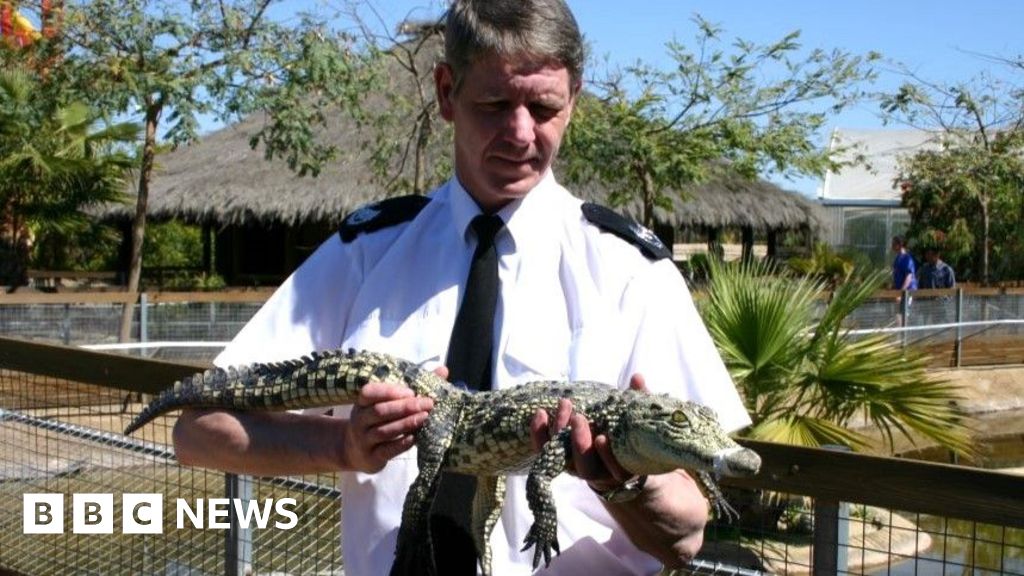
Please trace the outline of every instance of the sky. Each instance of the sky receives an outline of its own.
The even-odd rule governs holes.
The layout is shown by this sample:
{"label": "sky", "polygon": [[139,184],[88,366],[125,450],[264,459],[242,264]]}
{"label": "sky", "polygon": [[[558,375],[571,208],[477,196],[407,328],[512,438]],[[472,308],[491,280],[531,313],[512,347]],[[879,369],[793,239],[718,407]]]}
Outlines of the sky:
{"label": "sky", "polygon": [[[966,81],[984,71],[1006,77],[1010,69],[983,56],[1015,57],[1024,55],[1024,3],[1019,0],[971,0],[967,2],[946,0],[641,0],[567,0],[595,56],[606,57],[613,63],[629,64],[639,59],[656,64],[669,65],[665,44],[674,39],[685,44],[695,38],[697,31],[692,19],[694,13],[722,27],[726,39],[739,38],[760,43],[772,42],[797,29],[801,32],[800,42],[807,50],[838,48],[857,55],[876,50],[886,59],[904,64],[922,78],[942,82]],[[398,22],[409,16],[423,18],[440,13],[440,0],[371,0],[385,21]],[[877,105],[863,104],[831,120],[825,134],[818,135],[823,146],[834,128],[883,128]],[[875,89],[894,89],[904,80],[887,65],[881,65]],[[819,179],[810,178],[793,181],[775,180],[785,187],[813,196],[820,185]]]}

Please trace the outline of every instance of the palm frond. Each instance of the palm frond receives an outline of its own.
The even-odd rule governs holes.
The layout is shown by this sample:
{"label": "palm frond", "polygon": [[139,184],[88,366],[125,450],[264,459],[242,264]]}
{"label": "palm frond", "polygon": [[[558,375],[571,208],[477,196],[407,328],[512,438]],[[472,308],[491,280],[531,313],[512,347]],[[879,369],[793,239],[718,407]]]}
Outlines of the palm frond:
{"label": "palm frond", "polygon": [[970,429],[955,407],[961,393],[951,383],[932,378],[927,371],[927,359],[886,336],[855,336],[843,325],[847,317],[875,292],[882,273],[869,275],[862,281],[851,281],[839,287],[819,316],[817,299],[822,283],[777,272],[769,265],[724,265],[713,262],[709,293],[699,308],[755,422],[749,433],[753,437],[815,446],[833,442],[859,449],[867,446],[868,438],[847,428],[855,418],[864,417],[878,430],[891,449],[897,437],[924,438],[966,455],[971,451]]}
{"label": "palm frond", "polygon": [[863,435],[824,419],[797,414],[790,415],[769,419],[759,423],[749,430],[748,437],[759,440],[789,444],[816,447],[829,445],[844,446],[856,449],[864,449],[870,445],[869,440]]}

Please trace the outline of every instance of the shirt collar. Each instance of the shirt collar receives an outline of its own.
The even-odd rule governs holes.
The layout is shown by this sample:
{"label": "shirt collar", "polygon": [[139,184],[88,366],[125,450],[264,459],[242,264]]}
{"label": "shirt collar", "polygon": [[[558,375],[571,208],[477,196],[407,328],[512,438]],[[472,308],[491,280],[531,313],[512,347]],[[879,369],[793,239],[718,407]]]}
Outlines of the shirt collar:
{"label": "shirt collar", "polygon": [[[532,245],[536,242],[542,242],[546,234],[553,227],[546,225],[558,217],[555,205],[559,187],[550,168],[539,183],[523,198],[515,200],[499,210],[497,214],[505,222],[512,244],[512,250],[515,251],[526,245]],[[456,176],[449,181],[447,194],[453,229],[463,242],[468,244],[470,240],[470,222],[482,212],[473,198],[459,181]]]}
{"label": "shirt collar", "polygon": [[453,230],[462,242],[468,244],[470,237],[470,222],[482,212],[474,200],[461,184],[456,176],[449,181],[447,193]]}

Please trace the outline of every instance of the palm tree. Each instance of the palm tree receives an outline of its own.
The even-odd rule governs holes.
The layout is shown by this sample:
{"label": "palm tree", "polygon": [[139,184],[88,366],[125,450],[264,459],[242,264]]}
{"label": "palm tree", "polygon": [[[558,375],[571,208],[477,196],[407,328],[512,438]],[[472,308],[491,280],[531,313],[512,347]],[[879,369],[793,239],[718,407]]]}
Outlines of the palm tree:
{"label": "palm tree", "polygon": [[971,453],[969,430],[956,407],[957,389],[948,382],[934,378],[926,370],[926,357],[881,334],[853,338],[844,320],[884,282],[883,270],[839,285],[826,304],[821,299],[825,280],[797,276],[765,263],[742,263],[734,265],[713,262],[707,297],[701,303],[701,313],[743,397],[754,422],[745,435],[751,438],[809,446],[840,444],[857,450],[870,446],[868,437],[848,427],[856,418],[863,417],[881,431],[891,451],[895,434],[924,437],[959,453]]}
{"label": "palm tree", "polygon": [[24,283],[33,236],[56,232],[64,232],[88,220],[82,209],[93,204],[119,200],[124,190],[123,177],[133,164],[124,148],[138,141],[139,128],[126,122],[97,128],[99,116],[83,103],[59,104],[42,93],[39,84],[29,72],[15,68],[0,72],[0,217],[0,243],[12,254],[5,258],[7,267],[0,275],[13,287]]}

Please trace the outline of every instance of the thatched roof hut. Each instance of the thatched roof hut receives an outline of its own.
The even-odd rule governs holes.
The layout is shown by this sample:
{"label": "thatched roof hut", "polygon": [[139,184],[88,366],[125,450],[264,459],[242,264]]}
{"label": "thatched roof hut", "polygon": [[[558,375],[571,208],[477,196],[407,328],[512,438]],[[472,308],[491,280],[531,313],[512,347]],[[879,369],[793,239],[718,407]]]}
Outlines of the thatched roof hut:
{"label": "thatched roof hut", "polygon": [[[353,149],[345,143],[357,139],[356,128],[340,121],[326,133],[327,138],[340,147],[343,152],[316,177],[299,177],[282,159],[266,160],[261,149],[252,149],[248,142],[259,130],[265,118],[254,116],[205,136],[198,142],[158,156],[156,173],[151,183],[148,213],[154,219],[176,219],[197,223],[213,223],[218,226],[243,225],[258,223],[294,226],[304,222],[336,222],[358,206],[387,195],[386,190],[373,177],[361,147]],[[134,207],[124,205],[107,208],[111,216],[127,216]]]}

